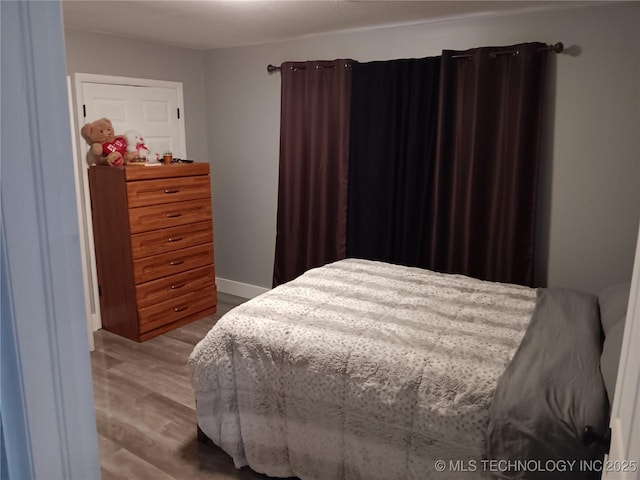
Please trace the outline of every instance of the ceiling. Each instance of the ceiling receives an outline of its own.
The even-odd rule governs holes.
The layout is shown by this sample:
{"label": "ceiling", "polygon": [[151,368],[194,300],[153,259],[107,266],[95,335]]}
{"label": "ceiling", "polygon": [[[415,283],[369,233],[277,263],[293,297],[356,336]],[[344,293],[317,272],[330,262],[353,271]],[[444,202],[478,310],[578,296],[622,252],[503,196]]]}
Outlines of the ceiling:
{"label": "ceiling", "polygon": [[322,0],[130,0],[63,0],[62,5],[65,28],[110,34],[200,50],[204,50],[265,43],[299,38],[331,32],[438,21],[454,18],[566,7],[593,2],[559,1],[374,1]]}

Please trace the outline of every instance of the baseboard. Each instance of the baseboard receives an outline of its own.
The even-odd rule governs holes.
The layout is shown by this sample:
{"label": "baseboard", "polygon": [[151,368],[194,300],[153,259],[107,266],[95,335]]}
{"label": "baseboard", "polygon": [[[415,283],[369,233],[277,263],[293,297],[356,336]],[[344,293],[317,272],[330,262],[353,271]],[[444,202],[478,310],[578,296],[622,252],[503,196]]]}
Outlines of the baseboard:
{"label": "baseboard", "polygon": [[249,284],[239,282],[218,277],[216,279],[217,291],[249,299],[256,297],[270,290],[270,289]]}

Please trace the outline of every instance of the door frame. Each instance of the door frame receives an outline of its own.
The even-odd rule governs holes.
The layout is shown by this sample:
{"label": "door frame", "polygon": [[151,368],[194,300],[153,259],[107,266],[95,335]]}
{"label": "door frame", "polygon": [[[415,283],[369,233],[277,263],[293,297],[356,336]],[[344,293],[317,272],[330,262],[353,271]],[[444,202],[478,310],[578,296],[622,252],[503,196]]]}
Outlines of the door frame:
{"label": "door frame", "polygon": [[[82,258],[85,298],[85,302],[87,306],[87,324],[90,337],[94,331],[102,328],[98,287],[94,241],[88,178],[88,166],[86,159],[89,148],[80,135],[74,135],[74,157],[75,164],[80,174],[76,176],[76,192],[82,210],[79,216],[81,234],[80,239],[81,248],[83,252]],[[140,87],[154,87],[174,89],[176,93],[177,105],[181,113],[178,123],[178,144],[180,149],[186,157],[186,138],[185,134],[183,84],[179,82],[85,73],[74,73],[76,112],[76,128],[75,132],[79,132],[85,122],[83,88],[83,83],[96,83],[108,85],[118,85]]]}
{"label": "door frame", "polygon": [[640,460],[637,456],[640,451],[640,386],[640,353],[637,348],[640,343],[640,229],[639,227],[628,307],[626,317],[617,378],[611,414],[610,426],[611,430],[611,447],[603,465],[602,480],[637,480],[640,467]]}
{"label": "door frame", "polygon": [[[79,236],[81,248],[80,249],[83,278],[83,290],[89,347],[90,352],[95,349],[93,335],[93,321],[94,323],[92,308],[90,301],[91,297],[91,287],[93,280],[91,277],[91,269],[86,269],[87,261],[87,250],[85,247],[85,235],[83,230],[84,214],[83,202],[79,186],[82,185],[80,164],[78,162],[76,120],[73,112],[73,108],[71,82],[71,78],[67,74],[67,84],[69,115],[72,144],[72,150],[74,169],[74,181],[75,189]],[[99,320],[99,308],[98,310],[98,322]]]}

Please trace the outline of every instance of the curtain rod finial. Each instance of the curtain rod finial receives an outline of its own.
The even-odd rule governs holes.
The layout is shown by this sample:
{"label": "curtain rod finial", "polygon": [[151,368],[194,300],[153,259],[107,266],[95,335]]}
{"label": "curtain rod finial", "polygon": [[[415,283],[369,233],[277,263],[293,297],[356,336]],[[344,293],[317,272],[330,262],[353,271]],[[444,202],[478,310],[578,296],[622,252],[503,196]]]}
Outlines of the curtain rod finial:
{"label": "curtain rod finial", "polygon": [[273,73],[274,71],[278,71],[282,68],[280,67],[278,67],[271,64],[270,63],[267,67],[268,74],[269,73]]}
{"label": "curtain rod finial", "polygon": [[559,53],[563,52],[564,48],[564,46],[562,42],[558,42],[551,46],[550,45],[550,50],[554,51],[555,53]]}

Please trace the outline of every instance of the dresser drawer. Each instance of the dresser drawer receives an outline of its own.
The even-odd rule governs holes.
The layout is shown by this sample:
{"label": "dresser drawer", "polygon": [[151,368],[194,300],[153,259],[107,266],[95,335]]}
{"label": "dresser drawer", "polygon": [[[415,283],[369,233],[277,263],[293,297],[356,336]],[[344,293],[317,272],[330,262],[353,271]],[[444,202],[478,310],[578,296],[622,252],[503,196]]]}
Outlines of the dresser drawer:
{"label": "dresser drawer", "polygon": [[132,257],[135,259],[159,254],[205,243],[213,243],[212,221],[206,221],[193,224],[184,225],[157,230],[136,234],[131,236],[131,247]]}
{"label": "dresser drawer", "polygon": [[163,302],[147,307],[138,309],[138,317],[141,335],[152,330],[181,319],[215,307],[216,303],[216,290],[215,286],[210,286],[203,289]]}
{"label": "dresser drawer", "polygon": [[203,199],[133,208],[129,209],[129,215],[130,233],[133,234],[157,229],[170,227],[203,221],[210,220],[212,215],[211,198],[203,198]]}
{"label": "dresser drawer", "polygon": [[198,268],[141,284],[135,287],[137,304],[138,308],[151,306],[215,284],[215,269],[213,265]]}
{"label": "dresser drawer", "polygon": [[124,167],[99,167],[102,168],[119,168],[124,173],[124,180],[129,181],[148,180],[164,178],[184,177],[189,176],[209,175],[210,169],[208,163],[202,162],[197,162],[193,163],[175,163],[168,165],[156,165],[150,168],[138,168],[141,166],[136,166],[128,165]]}
{"label": "dresser drawer", "polygon": [[134,281],[136,285],[163,277],[193,269],[202,266],[213,264],[213,245],[210,243],[150,257],[141,258],[133,261],[134,273]]}
{"label": "dresser drawer", "polygon": [[191,200],[202,198],[210,198],[211,194],[210,189],[210,180],[208,176],[194,176],[190,177],[181,177],[127,182],[126,187],[129,208],[133,208],[150,205]]}

